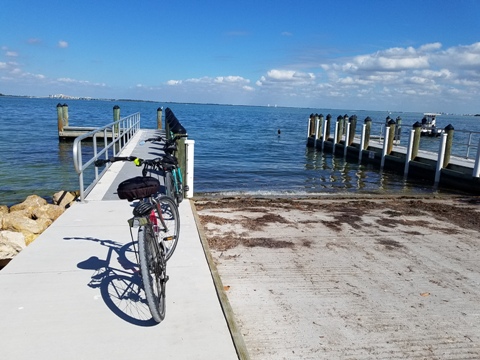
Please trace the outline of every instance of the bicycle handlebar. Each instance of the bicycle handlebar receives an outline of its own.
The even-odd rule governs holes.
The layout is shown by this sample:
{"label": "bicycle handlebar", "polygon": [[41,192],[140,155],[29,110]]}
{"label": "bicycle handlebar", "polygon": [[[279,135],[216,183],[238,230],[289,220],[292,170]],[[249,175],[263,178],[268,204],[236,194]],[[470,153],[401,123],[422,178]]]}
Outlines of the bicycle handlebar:
{"label": "bicycle handlebar", "polygon": [[132,161],[137,166],[147,165],[148,166],[159,166],[163,164],[171,164],[175,161],[169,156],[160,157],[152,159],[144,159],[133,156],[129,156],[127,157],[114,157],[107,159],[97,159],[94,163],[96,167],[103,166],[108,163],[112,163],[118,161]]}
{"label": "bicycle handlebar", "polygon": [[170,139],[166,139],[161,136],[146,139],[141,142],[142,143],[159,141],[160,142],[165,140],[166,144],[172,144],[180,139],[189,136],[186,134],[179,134],[174,137],[175,138]]}

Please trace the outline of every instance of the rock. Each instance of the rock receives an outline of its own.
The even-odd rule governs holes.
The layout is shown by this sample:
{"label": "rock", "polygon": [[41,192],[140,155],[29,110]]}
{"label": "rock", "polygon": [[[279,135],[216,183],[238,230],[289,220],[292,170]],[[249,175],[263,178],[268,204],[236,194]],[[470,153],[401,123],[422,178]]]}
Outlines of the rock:
{"label": "rock", "polygon": [[3,214],[7,214],[9,211],[8,206],[4,205],[0,205],[0,217]]}
{"label": "rock", "polygon": [[65,210],[64,207],[57,205],[49,204],[47,204],[35,209],[33,212],[33,217],[36,219],[48,219],[53,221],[57,219]]}
{"label": "rock", "polygon": [[47,202],[46,200],[36,195],[31,195],[27,197],[25,201],[19,204],[14,205],[10,207],[10,213],[18,211],[25,211],[31,214],[33,214],[34,209],[44,205],[48,203]]}
{"label": "rock", "polygon": [[35,234],[39,234],[45,230],[52,222],[51,220],[47,219],[42,219],[34,220],[25,215],[25,212],[21,211],[16,212],[11,212],[3,216],[3,224],[2,228],[5,230],[17,231],[20,232],[25,230]]}
{"label": "rock", "polygon": [[76,200],[77,196],[74,192],[61,191],[54,194],[52,199],[54,204],[57,205],[61,206],[65,208],[69,207],[72,203]]}
{"label": "rock", "polygon": [[21,232],[25,238],[25,242],[27,246],[31,244],[40,234],[34,234],[25,230]]}
{"label": "rock", "polygon": [[5,230],[0,232],[0,260],[12,259],[15,256],[26,247],[25,237],[22,233]]}

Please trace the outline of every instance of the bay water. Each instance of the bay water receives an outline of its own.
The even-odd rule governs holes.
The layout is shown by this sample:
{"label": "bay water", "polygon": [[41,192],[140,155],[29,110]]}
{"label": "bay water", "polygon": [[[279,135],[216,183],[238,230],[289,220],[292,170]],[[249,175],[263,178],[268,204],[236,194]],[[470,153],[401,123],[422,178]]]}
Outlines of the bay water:
{"label": "bay water", "polygon": [[[377,126],[384,123],[387,116],[394,118],[401,116],[404,130],[408,131],[413,123],[421,120],[423,114],[419,113],[333,109],[321,109],[217,105],[211,104],[187,104],[135,101],[77,100],[60,100],[69,106],[69,125],[100,127],[113,121],[113,106],[120,105],[121,117],[141,112],[141,128],[156,128],[157,107],[169,107],[187,130],[190,138],[195,141],[194,191],[196,195],[206,194],[213,195],[318,195],[330,193],[434,193],[442,190],[433,189],[430,182],[406,180],[400,175],[381,170],[370,165],[363,165],[306,147],[308,117],[312,113],[331,114],[335,120],[339,115],[357,115],[359,124],[369,115]],[[12,97],[0,96],[0,204],[10,205],[23,201],[28,195],[36,194],[47,199],[59,190],[77,190],[79,186],[72,159],[72,143],[60,143],[58,139],[56,106],[60,99]],[[472,116],[442,115],[437,118],[437,128],[451,124],[456,128],[480,132],[480,118]],[[425,138],[423,146],[438,149],[438,140]],[[466,141],[467,133],[456,132],[455,137],[462,137],[462,144]],[[478,144],[478,134],[474,133],[473,143]],[[402,137],[403,145],[407,144],[407,133]]]}

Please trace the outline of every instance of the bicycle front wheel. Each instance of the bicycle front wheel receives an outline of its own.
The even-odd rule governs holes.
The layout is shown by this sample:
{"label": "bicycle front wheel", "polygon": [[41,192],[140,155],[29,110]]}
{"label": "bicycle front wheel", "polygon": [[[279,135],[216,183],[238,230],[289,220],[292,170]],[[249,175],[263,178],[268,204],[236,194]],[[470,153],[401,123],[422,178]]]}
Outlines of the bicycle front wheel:
{"label": "bicycle front wheel", "polygon": [[174,200],[167,196],[161,196],[155,199],[157,206],[155,210],[157,218],[157,232],[158,242],[163,244],[163,248],[165,251],[165,259],[169,260],[176,248],[178,242],[180,230],[180,219],[177,205],[175,204]]}
{"label": "bicycle front wheel", "polygon": [[138,234],[138,243],[140,268],[143,285],[147,301],[153,319],[159,323],[165,318],[165,305],[166,301],[165,292],[166,282],[168,278],[166,274],[166,263],[163,252],[160,248],[156,240],[151,224],[140,227]]}
{"label": "bicycle front wheel", "polygon": [[173,172],[167,171],[165,175],[165,194],[170,197],[173,198],[175,197],[175,188],[174,181],[172,173]]}

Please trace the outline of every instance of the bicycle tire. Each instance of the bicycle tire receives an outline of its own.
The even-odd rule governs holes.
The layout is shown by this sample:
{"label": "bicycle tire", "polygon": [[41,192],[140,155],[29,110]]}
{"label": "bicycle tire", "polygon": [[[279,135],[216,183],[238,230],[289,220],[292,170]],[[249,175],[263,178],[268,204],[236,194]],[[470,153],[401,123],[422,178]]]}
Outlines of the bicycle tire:
{"label": "bicycle tire", "polygon": [[168,278],[166,275],[166,263],[163,252],[159,247],[154,234],[151,224],[139,228],[138,237],[138,244],[141,276],[144,290],[150,312],[154,320],[159,324],[165,317],[165,309],[166,301],[165,288]]}
{"label": "bicycle tire", "polygon": [[175,198],[175,189],[173,176],[171,172],[169,170],[165,175],[165,194],[170,197],[173,198]]}
{"label": "bicycle tire", "polygon": [[178,208],[176,204],[172,198],[168,196],[160,196],[155,199],[157,206],[155,209],[155,213],[157,217],[158,228],[156,233],[158,242],[163,244],[163,248],[165,251],[165,260],[168,261],[171,257],[176,249],[179,238],[180,230],[180,218]]}

